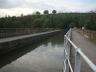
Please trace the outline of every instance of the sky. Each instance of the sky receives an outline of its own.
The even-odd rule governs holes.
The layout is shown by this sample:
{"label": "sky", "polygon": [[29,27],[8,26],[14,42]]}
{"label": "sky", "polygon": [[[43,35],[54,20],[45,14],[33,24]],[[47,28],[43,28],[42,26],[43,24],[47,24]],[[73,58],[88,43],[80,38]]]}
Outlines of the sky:
{"label": "sky", "polygon": [[58,12],[87,12],[92,10],[96,10],[96,0],[0,0],[0,17],[9,16],[20,16],[22,14],[24,15],[33,14],[37,11],[38,11],[42,13],[43,13],[44,10],[49,10],[50,14],[52,10],[56,10]]}

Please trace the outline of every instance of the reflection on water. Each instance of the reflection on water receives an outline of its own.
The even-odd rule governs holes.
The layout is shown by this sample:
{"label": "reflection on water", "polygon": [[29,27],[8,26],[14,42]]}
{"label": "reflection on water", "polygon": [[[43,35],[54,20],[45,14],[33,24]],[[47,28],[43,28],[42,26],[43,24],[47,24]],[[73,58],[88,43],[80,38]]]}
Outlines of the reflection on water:
{"label": "reflection on water", "polygon": [[60,33],[62,34],[57,35],[54,37],[52,37],[52,38],[45,41],[42,41],[38,43],[34,44],[31,46],[19,49],[10,53],[10,54],[5,55],[1,56],[2,58],[1,60],[0,58],[0,62],[1,66],[0,64],[1,67],[0,72],[62,72],[63,66],[63,53],[64,45],[63,47],[64,43],[63,38],[64,33]]}

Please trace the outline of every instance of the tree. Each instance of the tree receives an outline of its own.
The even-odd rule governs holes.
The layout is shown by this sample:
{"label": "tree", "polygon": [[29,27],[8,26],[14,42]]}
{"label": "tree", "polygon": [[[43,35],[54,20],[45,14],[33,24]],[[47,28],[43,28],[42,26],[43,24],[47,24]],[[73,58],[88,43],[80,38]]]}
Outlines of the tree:
{"label": "tree", "polygon": [[38,10],[36,13],[36,15],[40,15],[41,14]]}
{"label": "tree", "polygon": [[50,11],[46,10],[45,9],[44,14],[49,14],[49,12]]}
{"label": "tree", "polygon": [[21,18],[22,17],[25,15],[21,14]]}
{"label": "tree", "polygon": [[41,23],[42,25],[42,19],[40,18],[36,18],[33,22],[34,26],[33,24],[33,27],[38,28],[42,27]]}
{"label": "tree", "polygon": [[35,15],[29,15],[25,16],[21,15],[20,17],[14,17],[16,16],[10,17],[8,17],[0,18],[0,28],[14,28],[14,27],[18,28],[22,27],[26,28],[24,27],[29,28],[34,28],[32,27],[36,28],[36,27],[40,28],[44,27],[42,28],[62,28],[67,29],[71,27],[76,27],[81,28],[83,26],[87,28],[87,29],[96,30],[96,12],[84,13],[61,13],[55,14],[56,12],[56,10],[53,10],[52,13],[54,14],[47,14],[49,13],[48,10],[45,10],[44,13],[46,15],[38,15],[41,13],[37,11],[36,13],[35,11]]}
{"label": "tree", "polygon": [[96,13],[90,13],[89,15],[88,13],[89,19],[85,19],[85,26],[87,29],[96,30]]}
{"label": "tree", "polygon": [[56,14],[56,10],[53,10],[52,13],[55,14]]}
{"label": "tree", "polygon": [[76,27],[76,24],[72,22],[69,24],[70,29],[71,28]]}

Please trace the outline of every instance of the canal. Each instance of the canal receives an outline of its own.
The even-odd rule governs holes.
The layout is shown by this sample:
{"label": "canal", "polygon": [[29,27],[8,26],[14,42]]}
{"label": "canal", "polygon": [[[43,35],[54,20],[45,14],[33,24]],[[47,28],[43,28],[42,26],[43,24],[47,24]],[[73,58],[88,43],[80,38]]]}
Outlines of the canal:
{"label": "canal", "polygon": [[62,72],[63,66],[63,57],[64,41],[64,33],[59,33],[61,34],[57,34],[57,35],[45,40],[40,41],[33,44],[29,46],[24,47],[10,52],[10,53],[5,54],[0,56],[0,72]]}

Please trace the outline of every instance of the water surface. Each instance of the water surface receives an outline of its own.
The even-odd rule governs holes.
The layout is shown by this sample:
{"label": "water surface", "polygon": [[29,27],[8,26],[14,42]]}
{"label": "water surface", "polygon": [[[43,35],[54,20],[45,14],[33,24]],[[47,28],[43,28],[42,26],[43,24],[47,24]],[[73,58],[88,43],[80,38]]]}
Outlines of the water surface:
{"label": "water surface", "polygon": [[0,72],[62,72],[63,66],[63,55],[64,43],[63,39],[64,41],[63,37],[64,33],[61,33],[49,39],[43,40],[39,42],[33,44],[29,46],[21,48],[11,52],[0,57],[1,58],[0,61]]}

